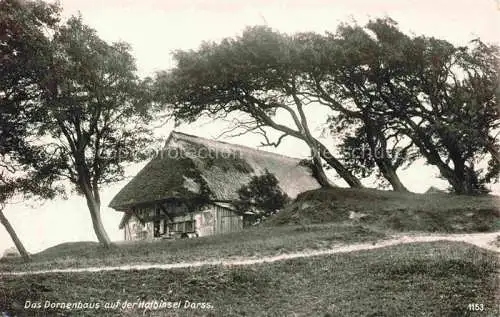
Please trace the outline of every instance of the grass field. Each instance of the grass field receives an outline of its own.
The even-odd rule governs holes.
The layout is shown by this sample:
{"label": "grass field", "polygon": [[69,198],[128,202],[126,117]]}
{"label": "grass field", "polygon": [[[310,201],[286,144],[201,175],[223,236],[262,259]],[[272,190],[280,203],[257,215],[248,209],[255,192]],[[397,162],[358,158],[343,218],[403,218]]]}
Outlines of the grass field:
{"label": "grass field", "polygon": [[[20,259],[0,259],[0,271],[18,271],[30,269],[75,268],[94,266],[112,266],[126,264],[155,263],[171,263],[185,261],[199,261],[235,257],[264,256],[305,250],[326,249],[334,244],[373,241],[389,237],[391,234],[403,232],[431,232],[460,233],[500,231],[500,197],[492,196],[475,197],[440,194],[427,194],[399,193],[369,189],[334,188],[326,190],[317,190],[303,193],[289,206],[279,214],[270,219],[262,226],[230,234],[174,241],[138,242],[127,244],[117,244],[110,250],[103,249],[97,243],[89,242],[68,243],[56,246],[34,255],[32,263],[24,265]],[[363,216],[355,219],[349,217],[353,212]]]}
{"label": "grass field", "polygon": [[[374,250],[240,267],[206,267],[191,269],[132,271],[116,271],[96,273],[56,274],[17,277],[5,276],[0,279],[0,310],[23,316],[175,316],[394,316],[433,316],[446,317],[469,316],[498,316],[495,295],[500,287],[497,273],[500,268],[496,255],[466,244],[438,242],[403,245]],[[139,301],[180,302],[183,308],[186,300],[192,303],[208,302],[211,308],[186,308],[149,310],[139,309],[104,309],[105,302],[115,303],[119,300],[134,302]],[[31,303],[64,302],[100,303],[100,309],[51,310],[23,308],[28,299]],[[468,304],[482,304],[483,310],[474,312],[468,310]]]}
{"label": "grass field", "polygon": [[[270,226],[296,224],[327,223],[357,223],[377,228],[402,232],[414,231],[431,232],[464,233],[477,232],[490,232],[500,230],[500,196],[460,196],[449,194],[426,194],[400,193],[370,189],[333,188],[316,190],[303,193],[288,207],[268,222]],[[352,212],[363,214],[360,218],[354,220],[348,219]]]}
{"label": "grass field", "polygon": [[70,268],[100,266],[113,266],[123,264],[154,263],[171,263],[185,261],[198,261],[233,257],[274,255],[282,253],[305,250],[323,249],[333,244],[358,242],[379,240],[387,236],[383,233],[361,225],[339,224],[328,224],[326,225],[268,227],[260,227],[229,234],[171,241],[162,240],[153,242],[141,241],[115,245],[109,250],[103,248],[94,242],[86,242],[66,243],[53,247],[34,255],[32,263],[24,264],[20,258],[0,259],[0,271],[20,271],[30,269]]}
{"label": "grass field", "polygon": [[[40,275],[14,276],[0,275],[0,311],[16,316],[319,316],[448,316],[499,316],[500,290],[498,255],[464,243],[436,242],[408,244],[371,250],[237,267],[207,266],[189,269],[112,271],[95,273],[51,273]],[[308,250],[326,249],[338,244],[374,241],[388,238],[393,234],[404,232],[428,232],[459,233],[500,231],[500,203],[497,197],[465,197],[441,194],[423,195],[337,188],[303,193],[296,201],[261,226],[229,234],[171,241],[119,243],[106,250],[94,242],[65,243],[33,255],[33,263],[25,264],[18,258],[0,259],[0,271],[15,271],[110,266],[149,263],[169,263],[266,256]],[[121,308],[122,303],[154,302],[177,304],[180,308],[149,310],[135,307]],[[44,309],[46,302],[53,303],[100,304],[98,309]],[[200,303],[198,308],[184,308],[185,302]],[[26,304],[39,305],[43,308],[25,308]],[[116,305],[119,299],[118,308],[105,307],[106,303]],[[479,310],[471,312],[469,304]]]}

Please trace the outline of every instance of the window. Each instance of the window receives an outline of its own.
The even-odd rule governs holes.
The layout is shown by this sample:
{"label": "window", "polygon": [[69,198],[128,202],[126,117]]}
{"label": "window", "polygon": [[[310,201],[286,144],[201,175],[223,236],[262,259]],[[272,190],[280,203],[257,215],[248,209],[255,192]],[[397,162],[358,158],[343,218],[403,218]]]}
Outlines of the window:
{"label": "window", "polygon": [[185,221],[172,223],[167,220],[163,220],[164,222],[164,233],[169,232],[174,232],[172,231],[179,232],[194,232],[195,230],[195,221],[193,220],[189,221]]}
{"label": "window", "polygon": [[193,232],[195,228],[194,229],[195,225],[194,227],[194,221],[188,221],[186,222],[185,223],[185,232]]}

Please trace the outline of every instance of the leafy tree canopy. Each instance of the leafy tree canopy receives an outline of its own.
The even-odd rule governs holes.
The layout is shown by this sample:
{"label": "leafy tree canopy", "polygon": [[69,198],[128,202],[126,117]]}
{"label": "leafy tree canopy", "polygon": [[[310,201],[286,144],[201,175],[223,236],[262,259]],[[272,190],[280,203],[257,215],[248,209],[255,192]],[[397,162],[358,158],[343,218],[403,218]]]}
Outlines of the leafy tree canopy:
{"label": "leafy tree canopy", "polygon": [[265,174],[258,176],[254,176],[248,184],[241,187],[238,191],[238,193],[240,200],[237,204],[237,207],[244,212],[246,211],[255,213],[257,219],[262,219],[268,216],[276,213],[284,207],[290,200],[288,196],[283,192],[279,186],[279,182],[273,174],[266,170]]}
{"label": "leafy tree canopy", "polygon": [[15,163],[23,169],[28,169],[46,181],[51,190],[58,189],[57,193],[69,183],[75,191],[85,197],[93,222],[95,232],[100,242],[107,246],[110,242],[102,224],[100,213],[101,201],[99,192],[102,185],[122,179],[124,172],[124,163],[145,159],[147,154],[145,150],[153,140],[149,123],[153,119],[150,105],[152,80],[148,79],[141,80],[136,73],[135,61],[129,44],[121,42],[109,44],[98,37],[96,31],[84,24],[81,17],[73,17],[63,23],[59,23],[58,7],[36,1],[11,1],[1,3],[1,14],[9,18],[1,21],[8,27],[2,38],[1,88],[0,93],[2,105],[0,120],[2,124],[1,145],[4,162]]}
{"label": "leafy tree canopy", "polygon": [[[397,176],[397,168],[407,166],[420,157],[436,167],[457,193],[483,192],[485,184],[494,180],[499,170],[498,139],[499,118],[498,109],[498,48],[475,39],[469,46],[456,46],[444,40],[423,36],[409,36],[399,30],[396,22],[390,19],[375,19],[363,26],[342,23],[334,33],[317,34],[310,32],[291,35],[283,34],[266,27],[247,28],[240,37],[225,39],[218,43],[204,43],[198,50],[178,51],[173,55],[178,65],[171,71],[159,74],[157,84],[157,97],[168,105],[178,120],[192,121],[206,114],[216,117],[242,113],[247,119],[236,122],[244,132],[257,132],[265,136],[268,144],[277,146],[285,137],[293,137],[303,141],[309,146],[318,172],[318,179],[322,185],[329,186],[322,170],[322,162],[327,162],[351,187],[361,187],[358,177],[370,175],[375,168],[392,186],[394,190],[407,190]],[[352,155],[344,156],[326,147],[310,130],[308,116],[322,106],[330,110],[326,123],[333,138],[340,141],[341,147],[350,151],[365,145],[373,155],[360,163],[360,158]],[[283,133],[277,142],[272,142],[266,136],[265,128],[270,128]]]}

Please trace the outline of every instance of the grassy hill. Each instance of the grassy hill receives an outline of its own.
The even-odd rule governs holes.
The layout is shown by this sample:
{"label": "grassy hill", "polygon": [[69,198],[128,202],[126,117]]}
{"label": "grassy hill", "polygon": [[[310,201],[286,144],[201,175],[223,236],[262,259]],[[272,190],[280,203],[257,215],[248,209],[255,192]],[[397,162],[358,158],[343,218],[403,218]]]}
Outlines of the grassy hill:
{"label": "grassy hill", "polygon": [[427,194],[399,193],[367,189],[334,188],[326,190],[321,189],[303,193],[295,201],[279,214],[269,219],[264,225],[229,234],[174,241],[119,243],[109,250],[103,248],[95,242],[64,243],[33,255],[33,261],[29,264],[22,263],[20,259],[0,259],[0,270],[7,271],[32,270],[97,266],[107,265],[111,266],[142,263],[169,263],[185,261],[199,261],[222,258],[275,255],[282,253],[329,248],[334,244],[373,241],[386,238],[395,233],[416,231],[423,232],[436,232],[459,233],[500,231],[500,199],[495,196],[474,197],[443,194]]}
{"label": "grassy hill", "polygon": [[0,259],[0,271],[41,270],[55,268],[76,268],[96,266],[111,266],[144,263],[172,263],[186,261],[199,261],[235,257],[263,256],[305,250],[325,249],[335,244],[374,241],[388,237],[383,232],[359,225],[343,224],[326,224],[324,225],[268,227],[258,227],[229,234],[171,241],[159,240],[151,242],[143,241],[116,243],[111,249],[105,249],[95,242],[77,242],[60,244],[32,256],[33,260],[30,264],[23,263],[21,258],[9,259]]}
{"label": "grassy hill", "polygon": [[382,229],[402,232],[413,231],[458,233],[500,231],[500,196],[480,196],[474,197],[440,193],[428,194],[400,193],[370,189],[333,188],[314,190],[303,193],[289,206],[277,215],[268,221],[268,225],[273,226],[292,224],[339,223],[354,223],[371,226]]}
{"label": "grassy hill", "polygon": [[[448,242],[414,243],[371,250],[237,267],[209,266],[188,269],[112,271],[93,273],[56,273],[22,276],[0,276],[0,312],[8,311],[10,315],[31,316],[200,316],[471,316],[498,316],[500,265],[498,255],[464,243]],[[336,188],[303,193],[283,211],[260,226],[230,234],[172,241],[118,243],[108,250],[93,242],[64,243],[33,255],[33,263],[23,264],[20,259],[0,259],[0,271],[14,271],[153,263],[169,263],[265,256],[307,250],[326,249],[338,244],[377,241],[399,232],[450,232],[459,233],[500,231],[500,200],[495,196],[473,197],[439,194],[404,194],[366,189],[362,190]],[[178,303],[182,307],[151,310],[136,307],[104,308],[105,304],[118,302],[154,301]],[[46,302],[100,303],[100,309],[23,308],[28,300],[43,307]],[[467,304],[482,304],[483,311],[471,311]],[[206,304],[195,308],[183,308],[186,302]]]}
{"label": "grassy hill", "polygon": [[[188,269],[135,271],[115,271],[95,273],[51,274],[32,276],[14,277],[4,276],[0,281],[0,311],[7,311],[23,316],[173,316],[410,316],[498,316],[498,303],[494,300],[500,286],[497,273],[500,268],[497,256],[472,246],[460,243],[438,242],[402,245],[381,249],[240,267],[205,267]],[[115,303],[119,300],[125,302],[150,301],[181,302],[181,308],[150,310],[135,308],[104,309],[105,302]],[[100,303],[100,309],[23,309],[27,300],[34,302],[80,302]],[[209,303],[210,307],[184,308],[185,301]],[[468,309],[468,303],[483,303],[483,311],[473,312]]]}

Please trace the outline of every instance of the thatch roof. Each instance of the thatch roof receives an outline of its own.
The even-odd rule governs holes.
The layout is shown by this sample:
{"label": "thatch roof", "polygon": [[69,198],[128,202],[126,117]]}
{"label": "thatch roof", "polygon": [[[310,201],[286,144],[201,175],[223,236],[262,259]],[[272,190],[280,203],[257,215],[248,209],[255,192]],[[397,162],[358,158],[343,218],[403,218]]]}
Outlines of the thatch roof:
{"label": "thatch roof", "polygon": [[266,170],[275,175],[282,190],[293,199],[303,191],[319,188],[318,182],[311,175],[310,168],[299,165],[300,159],[294,158],[233,144],[211,140],[178,132],[172,132],[168,139],[162,152],[150,162],[112,199],[109,206],[117,210],[124,211],[135,205],[172,198],[191,199],[207,193],[212,200],[226,201],[238,199],[237,191],[254,176],[263,174]]}

